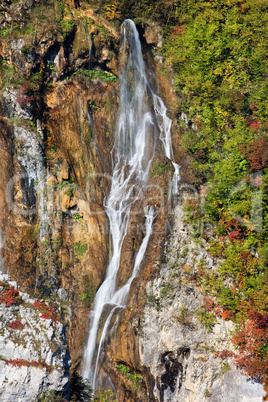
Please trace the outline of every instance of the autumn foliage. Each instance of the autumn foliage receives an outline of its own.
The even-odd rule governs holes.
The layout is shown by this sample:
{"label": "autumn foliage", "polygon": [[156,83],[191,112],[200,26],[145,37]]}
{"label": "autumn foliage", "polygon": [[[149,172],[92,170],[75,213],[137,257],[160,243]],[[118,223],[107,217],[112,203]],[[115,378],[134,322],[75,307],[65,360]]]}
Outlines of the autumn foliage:
{"label": "autumn foliage", "polygon": [[251,151],[249,154],[249,159],[251,168],[256,171],[260,170],[267,166],[268,160],[268,142],[266,137],[265,136],[261,136],[261,137],[256,138],[251,145]]}
{"label": "autumn foliage", "polygon": [[204,299],[205,303],[204,307],[206,311],[212,312],[219,317],[220,317],[226,320],[233,318],[233,314],[231,310],[229,310],[226,308],[219,305],[219,304],[209,297],[205,297]]}
{"label": "autumn foliage", "polygon": [[21,298],[19,295],[19,291],[15,289],[14,288],[12,285],[8,285],[9,287],[9,288],[5,290],[4,294],[1,295],[0,298],[1,303],[5,303],[7,307],[18,303],[21,302]]}
{"label": "autumn foliage", "polygon": [[245,370],[247,374],[255,378],[260,378],[264,377],[268,378],[268,314],[264,315],[255,311],[249,312],[249,318],[240,330],[233,336],[233,344],[238,348],[239,352],[235,357],[235,363],[241,368]]}
{"label": "autumn foliage", "polygon": [[16,99],[20,106],[23,107],[29,105],[33,100],[34,102],[34,97],[31,93],[30,95],[30,83],[26,81],[24,81],[24,82],[21,86],[21,88],[18,93]]}
{"label": "autumn foliage", "polygon": [[173,38],[177,35],[179,35],[183,33],[185,29],[185,26],[181,25],[183,26],[176,26],[172,31],[171,37]]}
{"label": "autumn foliage", "polygon": [[19,330],[23,330],[25,326],[20,320],[17,320],[10,322],[8,325],[9,328],[16,330],[18,329]]}
{"label": "autumn foliage", "polygon": [[46,319],[50,319],[54,321],[52,322],[57,322],[59,318],[56,313],[55,310],[55,308],[49,307],[46,303],[36,301],[38,302],[34,302],[33,305],[35,307],[42,312],[41,317],[41,318]]}
{"label": "autumn foliage", "polygon": [[44,368],[46,369],[51,372],[52,366],[46,363],[39,360],[40,361],[30,361],[32,362],[22,359],[13,359],[15,360],[10,359],[5,361],[6,364],[11,365],[17,367],[23,367],[21,366],[32,367]]}

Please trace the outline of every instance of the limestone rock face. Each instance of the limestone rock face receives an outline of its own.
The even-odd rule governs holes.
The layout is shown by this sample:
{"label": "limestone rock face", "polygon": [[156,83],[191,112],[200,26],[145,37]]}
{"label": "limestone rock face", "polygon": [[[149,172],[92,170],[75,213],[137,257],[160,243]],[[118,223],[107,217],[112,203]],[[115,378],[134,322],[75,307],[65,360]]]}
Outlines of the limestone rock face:
{"label": "limestone rock face", "polygon": [[206,328],[198,319],[198,314],[204,307],[204,299],[199,287],[195,283],[194,278],[197,273],[199,263],[203,260],[210,269],[215,268],[215,263],[206,250],[205,243],[201,244],[192,240],[191,229],[185,221],[185,214],[182,208],[182,200],[190,195],[182,191],[181,196],[173,212],[173,229],[166,242],[165,251],[165,258],[157,278],[148,282],[146,287],[147,301],[139,335],[139,349],[141,364],[150,372],[153,391],[152,401],[187,401],[192,402],[209,400],[214,401],[234,401],[261,402],[265,393],[261,384],[255,383],[234,367],[231,360],[223,360],[216,357],[216,352],[226,349],[232,349],[230,342],[230,336],[235,326],[229,321],[225,321],[219,318],[210,328]]}
{"label": "limestone rock face", "polygon": [[[68,383],[69,367],[71,363],[66,338],[65,326],[60,322],[55,320],[42,318],[42,311],[34,306],[38,303],[42,303],[36,299],[31,299],[28,294],[24,292],[19,292],[22,299],[20,305],[12,305],[8,306],[4,303],[0,304],[0,347],[1,351],[0,370],[0,395],[1,401],[9,402],[14,401],[30,401],[35,400],[37,396],[43,389],[63,391],[68,395]],[[0,281],[5,284],[10,283],[16,288],[16,283],[8,281],[8,275],[0,274]],[[60,315],[60,306],[57,307],[57,315]]]}
{"label": "limestone rock face", "polygon": [[[185,220],[185,213],[182,208],[183,202],[193,196],[186,186],[182,185],[166,216],[166,240],[162,243],[158,241],[165,233],[158,232],[153,235],[141,271],[140,277],[133,282],[129,297],[128,307],[121,315],[115,338],[109,339],[107,355],[103,365],[111,377],[116,388],[118,401],[140,401],[173,402],[177,401],[202,402],[208,400],[215,402],[226,401],[262,402],[265,393],[263,385],[251,380],[233,365],[232,359],[220,359],[216,353],[225,350],[232,350],[231,334],[235,327],[231,322],[219,318],[211,323],[206,323],[200,318],[205,310],[204,296],[196,279],[199,264],[203,262],[211,269],[215,269],[216,263],[213,257],[206,251],[206,240],[197,242],[193,239],[192,230]],[[115,368],[122,364],[130,374],[126,374]],[[160,228],[164,226],[163,221],[157,221]]]}
{"label": "limestone rock face", "polygon": [[[40,297],[62,298],[71,309],[68,342],[73,364],[71,370],[80,366],[87,328],[90,308],[94,295],[104,276],[108,260],[108,225],[103,206],[103,199],[108,194],[111,181],[111,153],[118,100],[118,84],[116,77],[118,65],[117,58],[119,36],[116,30],[89,10],[75,10],[68,14],[69,30],[62,32],[57,25],[60,13],[57,4],[47,7],[41,2],[4,2],[0,7],[3,27],[8,30],[9,24],[27,26],[25,35],[18,27],[19,32],[1,36],[0,55],[5,64],[7,73],[1,71],[0,81],[5,83],[5,88],[0,95],[0,167],[2,176],[0,183],[0,233],[1,269],[9,274],[25,290]],[[89,61],[98,71],[91,80],[88,72]],[[34,26],[34,38],[26,31],[30,27]],[[15,71],[13,79],[8,75],[10,70]],[[44,22],[44,14],[51,24]],[[101,24],[108,32],[99,29]],[[82,301],[83,294],[89,302]],[[105,80],[106,75],[114,78]],[[35,94],[28,96],[28,90]],[[90,46],[95,50],[90,53]]]}

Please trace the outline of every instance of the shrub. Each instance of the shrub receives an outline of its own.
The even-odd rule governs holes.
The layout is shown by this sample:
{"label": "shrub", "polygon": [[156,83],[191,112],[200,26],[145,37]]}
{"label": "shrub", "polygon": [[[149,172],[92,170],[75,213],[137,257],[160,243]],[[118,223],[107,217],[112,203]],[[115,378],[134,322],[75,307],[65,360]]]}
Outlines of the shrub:
{"label": "shrub", "polygon": [[70,397],[70,401],[76,401],[83,402],[83,401],[87,402],[91,400],[92,394],[92,390],[87,380],[81,377],[77,372],[75,370],[71,377],[70,382],[70,393],[71,393]]}
{"label": "shrub", "polygon": [[[118,77],[107,71],[101,70],[87,70],[79,69],[73,74],[81,74],[88,78],[95,79],[93,80],[99,79],[108,82],[116,82],[118,79]],[[94,109],[94,105],[90,105],[93,106]]]}
{"label": "shrub", "polygon": [[37,301],[39,302],[33,302],[33,307],[37,308],[38,310],[42,311],[41,318],[46,319],[51,319],[55,324],[60,319],[55,311],[55,308],[49,307],[46,303]]}
{"label": "shrub", "polygon": [[17,101],[21,107],[24,107],[29,105],[34,101],[34,97],[31,93],[31,86],[30,82],[26,81],[24,81],[24,82],[21,86],[21,88],[18,93],[17,97]]}
{"label": "shrub", "polygon": [[92,280],[93,279],[88,276],[90,275],[84,275],[82,278],[82,286],[83,292],[81,297],[81,301],[85,304],[86,307],[90,307],[90,306],[94,299],[94,293],[95,293],[93,284]]}
{"label": "shrub", "polygon": [[8,325],[9,328],[16,330],[23,330],[25,327],[25,325],[20,322],[22,321],[18,320],[17,320],[10,322]]}
{"label": "shrub", "polygon": [[86,253],[88,249],[88,245],[84,242],[76,242],[78,243],[74,243],[73,250],[74,248],[74,253],[76,257],[81,257]]}
{"label": "shrub", "polygon": [[247,374],[256,379],[264,377],[268,378],[268,314],[263,314],[253,311],[248,314],[248,319],[242,327],[235,334],[233,338],[233,344],[239,349],[239,353],[235,354],[235,363],[241,368],[245,370]]}
{"label": "shrub", "polygon": [[53,390],[45,391],[43,390],[37,397],[37,402],[66,402],[67,400],[63,397],[61,392]]}
{"label": "shrub", "polygon": [[10,305],[21,303],[22,300],[18,290],[14,289],[14,287],[8,284],[9,288],[5,290],[4,294],[0,296],[0,299],[1,303],[5,303],[7,307],[8,306],[12,306]]}
{"label": "shrub", "polygon": [[17,366],[15,367],[20,367],[24,366],[31,367],[44,368],[50,371],[52,370],[52,366],[46,363],[39,360],[40,361],[29,361],[22,359],[13,359],[15,360],[10,359],[8,360],[7,360],[4,362],[8,365]]}
{"label": "shrub", "polygon": [[117,399],[116,399],[113,391],[112,390],[98,389],[95,394],[93,400],[93,402],[117,402]]}
{"label": "shrub", "polygon": [[170,171],[170,167],[168,163],[164,163],[160,162],[157,164],[158,163],[153,163],[152,170],[149,176],[152,177],[156,175],[163,175],[166,171]]}
{"label": "shrub", "polygon": [[139,374],[134,374],[130,373],[130,369],[126,366],[123,364],[119,364],[121,365],[116,365],[115,367],[120,373],[131,381],[132,387],[134,390],[137,389],[137,388],[139,384],[142,379],[142,376]]}
{"label": "shrub", "polygon": [[204,325],[207,331],[211,331],[216,321],[216,318],[214,314],[201,310],[202,311],[197,311],[195,314],[198,319],[202,325]]}

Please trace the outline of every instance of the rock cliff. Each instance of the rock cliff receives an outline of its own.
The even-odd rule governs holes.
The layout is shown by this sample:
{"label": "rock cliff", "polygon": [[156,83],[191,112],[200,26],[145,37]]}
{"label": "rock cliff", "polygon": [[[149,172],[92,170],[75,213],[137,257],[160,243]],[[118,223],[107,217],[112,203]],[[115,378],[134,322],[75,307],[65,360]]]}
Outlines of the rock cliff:
{"label": "rock cliff", "polygon": [[[96,292],[103,280],[110,255],[109,226],[103,203],[110,191],[113,160],[114,135],[119,109],[120,36],[119,23],[109,21],[89,7],[79,6],[78,2],[6,1],[0,6],[2,29],[0,44],[1,91],[0,96],[0,165],[2,176],[0,183],[0,226],[1,270],[9,275],[0,277],[3,290],[10,278],[19,284],[21,300],[16,305],[1,304],[0,339],[1,348],[0,371],[0,399],[4,401],[31,401],[43,390],[63,391],[69,399],[69,371],[81,370],[83,351],[88,331],[88,317]],[[175,161],[183,166],[181,173],[182,183],[178,194],[169,199],[169,190],[174,168],[170,160],[164,156],[161,142],[157,138],[153,164],[150,169],[146,198],[156,211],[153,233],[140,268],[140,275],[132,281],[126,310],[122,311],[107,340],[101,362],[103,371],[110,376],[118,401],[226,401],[261,402],[264,396],[263,385],[252,381],[234,367],[231,359],[219,357],[218,352],[231,348],[230,335],[234,329],[233,324],[220,318],[214,320],[206,313],[204,295],[196,279],[200,265],[205,262],[208,269],[213,270],[217,263],[207,250],[205,240],[196,240],[186,219],[183,202],[191,198],[184,181],[192,182],[187,170],[187,159],[181,152],[176,118],[188,119],[174,108],[176,96],[172,88],[172,71],[159,55],[154,57],[153,47],[160,49],[163,41],[156,23],[138,26],[152,85],[167,104],[173,122],[172,133]],[[123,284],[129,277],[137,251],[144,237],[144,219],[137,216],[130,220],[128,233],[124,241],[117,285]],[[68,330],[53,314],[68,322]],[[58,308],[54,311],[49,310],[49,300]]]}

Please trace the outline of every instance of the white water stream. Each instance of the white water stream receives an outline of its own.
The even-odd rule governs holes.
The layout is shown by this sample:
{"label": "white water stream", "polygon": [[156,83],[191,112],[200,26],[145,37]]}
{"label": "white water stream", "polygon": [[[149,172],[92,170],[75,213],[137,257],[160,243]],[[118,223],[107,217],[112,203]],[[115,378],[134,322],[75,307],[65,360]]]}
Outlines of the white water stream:
{"label": "white water stream", "polygon": [[[171,120],[167,117],[166,108],[161,98],[155,95],[146,77],[145,69],[138,32],[133,21],[127,19],[122,25],[121,31],[122,41],[122,71],[120,77],[120,110],[114,148],[115,158],[110,194],[104,204],[109,221],[112,247],[112,257],[108,266],[105,279],[96,294],[93,307],[90,316],[90,324],[88,341],[84,352],[83,369],[83,377],[89,379],[94,392],[96,386],[99,359],[102,348],[111,319],[115,311],[125,308],[132,280],[137,276],[139,268],[144,256],[153,228],[154,211],[151,206],[144,211],[146,220],[145,225],[146,232],[141,245],[136,255],[132,275],[122,287],[116,290],[116,279],[120,264],[122,245],[127,233],[130,216],[132,212],[132,208],[142,195],[143,189],[146,185],[149,169],[154,153],[155,140],[156,132],[160,132],[160,138],[163,143],[166,156],[172,159],[171,134]],[[110,310],[100,334],[98,334],[101,317],[105,309],[107,314],[107,306]],[[173,185],[172,193],[176,191],[177,178],[176,176]],[[178,165],[174,164],[175,172],[178,175]],[[153,101],[154,115],[150,108]]]}
{"label": "white water stream", "polygon": [[165,154],[172,162],[174,168],[174,172],[173,179],[171,184],[169,196],[178,192],[178,182],[180,179],[179,169],[179,165],[173,161],[173,151],[171,137],[171,132],[172,120],[168,118],[167,113],[167,109],[164,103],[160,97],[153,93],[152,92],[153,97],[153,101],[155,113],[157,118],[158,124],[160,131],[160,138],[164,146]]}

